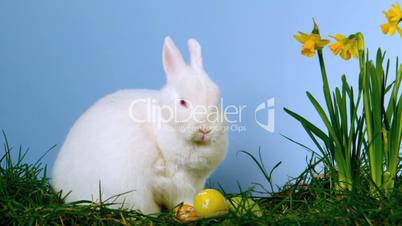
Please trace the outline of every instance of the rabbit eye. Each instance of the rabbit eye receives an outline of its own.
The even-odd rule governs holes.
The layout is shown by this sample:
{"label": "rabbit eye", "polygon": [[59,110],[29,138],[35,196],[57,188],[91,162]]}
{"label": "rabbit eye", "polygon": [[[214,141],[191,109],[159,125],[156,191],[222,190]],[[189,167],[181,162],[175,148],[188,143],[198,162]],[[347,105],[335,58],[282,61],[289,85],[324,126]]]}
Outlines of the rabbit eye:
{"label": "rabbit eye", "polygon": [[180,105],[183,107],[187,108],[188,106],[187,102],[184,100],[180,100]]}

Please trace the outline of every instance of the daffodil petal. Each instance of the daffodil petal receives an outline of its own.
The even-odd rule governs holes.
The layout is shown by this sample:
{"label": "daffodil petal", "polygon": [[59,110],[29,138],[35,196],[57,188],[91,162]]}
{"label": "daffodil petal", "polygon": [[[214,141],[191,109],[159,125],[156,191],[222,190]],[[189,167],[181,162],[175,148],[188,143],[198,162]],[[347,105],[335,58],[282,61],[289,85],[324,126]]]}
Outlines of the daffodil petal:
{"label": "daffodil petal", "polygon": [[350,49],[351,54],[354,58],[358,58],[358,50],[357,45],[354,45],[353,48]]}
{"label": "daffodil petal", "polygon": [[394,35],[394,34],[396,30],[396,28],[397,26],[392,24],[392,25],[389,26],[389,32],[388,30],[389,35],[392,35],[390,36]]}
{"label": "daffodil petal", "polygon": [[390,31],[389,30],[390,25],[388,23],[384,23],[386,24],[383,24],[380,26],[383,33],[386,34]]}
{"label": "daffodil petal", "polygon": [[299,32],[299,34],[296,34],[295,33],[294,38],[301,43],[303,43],[308,39],[308,35],[302,32]]}
{"label": "daffodil petal", "polygon": [[343,35],[338,33],[335,35],[335,39],[338,41],[343,41],[347,38]]}
{"label": "daffodil petal", "polygon": [[320,39],[316,41],[317,46],[318,48],[322,48],[330,43],[330,41],[325,39]]}
{"label": "daffodil petal", "polygon": [[401,38],[402,38],[402,29],[398,27],[397,30]]}
{"label": "daffodil petal", "polygon": [[351,57],[351,55],[349,51],[348,50],[345,50],[341,51],[341,55],[340,53],[341,58],[345,60],[349,60]]}
{"label": "daffodil petal", "polygon": [[342,49],[342,45],[339,43],[335,43],[329,46],[329,47],[332,52],[334,55],[338,55]]}

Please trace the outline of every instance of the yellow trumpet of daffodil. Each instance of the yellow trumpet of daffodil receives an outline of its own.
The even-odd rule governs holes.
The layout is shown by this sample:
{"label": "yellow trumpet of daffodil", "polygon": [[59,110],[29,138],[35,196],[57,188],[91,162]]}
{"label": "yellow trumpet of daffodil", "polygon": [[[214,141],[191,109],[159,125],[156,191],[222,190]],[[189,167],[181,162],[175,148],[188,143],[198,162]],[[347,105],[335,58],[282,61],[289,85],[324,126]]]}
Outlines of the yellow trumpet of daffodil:
{"label": "yellow trumpet of daffodil", "polygon": [[397,30],[400,35],[402,38],[402,30],[398,25],[399,23],[402,19],[402,11],[399,4],[393,4],[391,8],[387,11],[384,11],[385,16],[386,16],[387,21],[388,22],[381,25],[381,29],[385,35],[386,34],[393,35]]}
{"label": "yellow trumpet of daffodil", "polygon": [[300,33],[293,36],[298,41],[303,44],[301,52],[301,54],[305,56],[310,57],[314,56],[317,49],[322,49],[325,45],[329,44],[329,40],[321,39],[320,35],[318,34],[313,34],[315,33],[307,34],[302,32],[298,32]]}
{"label": "yellow trumpet of daffodil", "polygon": [[339,54],[341,58],[345,60],[349,60],[351,57],[358,58],[359,51],[363,51],[364,49],[364,40],[362,35],[359,31],[358,33],[351,35],[347,37],[341,34],[337,34],[334,36],[329,36],[336,40],[336,43],[333,44],[329,46],[330,50],[332,51],[334,55],[338,55]]}

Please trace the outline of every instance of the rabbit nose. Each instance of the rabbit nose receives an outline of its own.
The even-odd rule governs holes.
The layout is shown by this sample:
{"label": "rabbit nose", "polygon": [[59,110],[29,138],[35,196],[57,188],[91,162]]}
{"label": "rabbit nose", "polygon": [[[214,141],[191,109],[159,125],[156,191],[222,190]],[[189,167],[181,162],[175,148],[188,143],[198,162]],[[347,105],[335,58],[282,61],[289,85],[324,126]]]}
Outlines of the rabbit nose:
{"label": "rabbit nose", "polygon": [[203,128],[199,128],[199,131],[204,134],[209,134],[207,133],[211,132],[211,129],[202,127]]}

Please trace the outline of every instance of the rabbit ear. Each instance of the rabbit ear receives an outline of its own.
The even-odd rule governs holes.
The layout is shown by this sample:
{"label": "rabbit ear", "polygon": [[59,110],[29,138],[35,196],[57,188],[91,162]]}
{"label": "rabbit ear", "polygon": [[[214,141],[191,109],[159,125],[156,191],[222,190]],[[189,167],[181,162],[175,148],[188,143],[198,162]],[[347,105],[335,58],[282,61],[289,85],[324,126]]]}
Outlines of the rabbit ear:
{"label": "rabbit ear", "polygon": [[190,52],[191,62],[191,66],[195,67],[193,68],[203,69],[203,63],[202,56],[201,47],[197,40],[193,39],[189,39],[188,42],[188,47]]}
{"label": "rabbit ear", "polygon": [[176,72],[185,66],[185,64],[182,56],[180,52],[175,45],[172,39],[168,36],[166,36],[164,41],[163,52],[163,63],[164,69],[167,75],[174,74],[172,73]]}

